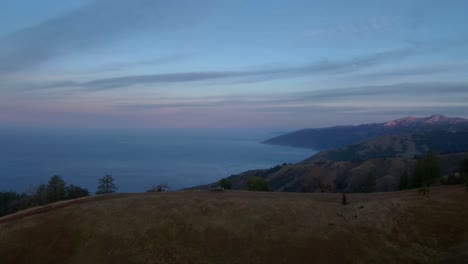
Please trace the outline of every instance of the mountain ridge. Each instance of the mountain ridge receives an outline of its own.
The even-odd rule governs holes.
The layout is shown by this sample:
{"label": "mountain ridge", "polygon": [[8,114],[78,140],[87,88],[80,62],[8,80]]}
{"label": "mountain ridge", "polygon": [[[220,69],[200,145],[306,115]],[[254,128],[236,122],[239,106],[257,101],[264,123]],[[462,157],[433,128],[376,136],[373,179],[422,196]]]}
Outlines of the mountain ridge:
{"label": "mountain ridge", "polygon": [[298,130],[263,141],[262,143],[267,144],[305,148],[309,148],[317,150],[321,150],[334,149],[361,142],[365,140],[384,135],[403,134],[412,134],[434,130],[455,131],[468,131],[468,119],[456,117],[449,117],[439,114],[435,114],[431,116],[418,118],[410,116],[386,122],[380,123],[363,124],[355,126],[339,126],[320,128],[310,128]]}
{"label": "mountain ridge", "polygon": [[[405,171],[412,175],[415,169],[416,158],[424,156],[431,150],[440,157],[443,177],[445,180],[459,170],[460,164],[464,159],[468,159],[468,130],[461,129],[457,131],[445,126],[445,130],[439,129],[434,130],[428,129],[418,133],[392,134],[386,134],[368,139],[357,143],[334,149],[323,150],[297,164],[284,164],[268,169],[251,170],[228,178],[232,183],[234,189],[244,189],[248,180],[252,178],[259,177],[267,181],[272,191],[299,192],[303,191],[312,192],[357,192],[362,191],[366,183],[366,177],[371,174],[377,178],[376,191],[397,191],[400,178]],[[440,116],[432,116],[424,119],[410,121],[433,124],[435,119],[445,124],[453,122]]]}

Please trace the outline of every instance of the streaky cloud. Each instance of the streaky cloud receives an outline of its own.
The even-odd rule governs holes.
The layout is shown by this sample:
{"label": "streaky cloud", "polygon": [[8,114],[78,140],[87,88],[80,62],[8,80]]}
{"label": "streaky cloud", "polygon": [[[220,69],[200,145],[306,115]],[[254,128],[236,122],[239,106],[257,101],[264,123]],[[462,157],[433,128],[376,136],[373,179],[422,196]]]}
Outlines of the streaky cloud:
{"label": "streaky cloud", "polygon": [[441,64],[425,65],[414,67],[395,68],[384,70],[377,71],[369,73],[361,74],[354,76],[355,78],[370,79],[376,79],[392,77],[411,76],[429,75],[442,73],[467,72],[468,70],[468,63],[449,63],[445,64]]}
{"label": "streaky cloud", "polygon": [[[360,102],[372,99],[372,102],[387,102],[391,99],[396,106],[398,101],[405,105],[409,102],[424,102],[425,106],[430,105],[441,108],[446,107],[458,107],[464,104],[463,102],[468,99],[468,83],[409,83],[407,84],[400,84],[377,86],[371,86],[357,87],[300,92],[286,93],[271,95],[260,94],[254,95],[231,95],[215,97],[185,98],[173,98],[171,103],[164,102],[144,103],[131,103],[115,105],[115,108],[135,111],[170,108],[198,108],[229,107],[248,108],[254,111],[281,111],[285,110],[289,111],[305,109],[313,110],[322,109],[340,109],[344,110],[359,109],[369,109],[369,107],[364,107]],[[439,98],[438,102],[433,102],[427,98]],[[451,99],[443,101],[442,96]],[[375,108],[375,103],[370,105]],[[342,103],[347,101],[347,105]]]}
{"label": "streaky cloud", "polygon": [[158,74],[138,75],[123,76],[119,77],[98,79],[77,84],[89,90],[106,90],[145,84],[172,83],[183,83],[190,82],[211,81],[216,80],[231,83],[235,83],[239,80],[246,82],[257,82],[269,80],[321,74],[340,74],[354,72],[377,65],[419,54],[422,51],[416,47],[406,47],[404,48],[376,53],[365,56],[357,57],[348,60],[336,61],[325,60],[305,65],[296,66],[270,67],[266,67],[260,69],[241,71],[215,71],[189,72]]}
{"label": "streaky cloud", "polygon": [[62,16],[50,19],[34,26],[17,31],[0,38],[0,74],[12,73],[29,69],[49,60],[63,55],[82,51],[99,46],[103,46],[149,28],[153,30],[166,30],[169,26],[172,30],[191,24],[201,11],[194,2],[183,0],[168,2],[156,0],[97,0],[91,2],[87,5]]}

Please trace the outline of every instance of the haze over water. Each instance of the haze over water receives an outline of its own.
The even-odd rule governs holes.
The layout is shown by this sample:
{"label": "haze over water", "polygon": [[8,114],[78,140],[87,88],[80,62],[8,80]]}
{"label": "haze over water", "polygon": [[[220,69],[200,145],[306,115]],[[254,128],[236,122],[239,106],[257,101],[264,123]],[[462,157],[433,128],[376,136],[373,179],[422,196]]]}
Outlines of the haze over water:
{"label": "haze over water", "polygon": [[214,182],[224,177],[251,169],[266,168],[286,162],[298,162],[313,154],[312,150],[267,145],[258,143],[277,134],[255,131],[237,131],[233,132],[221,131],[210,132],[190,131],[120,132],[98,131],[80,131],[11,130],[0,132],[0,145],[2,149],[0,153],[0,190],[26,191],[41,183],[46,183],[53,174],[61,175],[67,183],[83,186],[94,192],[97,185],[97,179],[106,174],[113,174],[120,192],[135,192],[144,191],[153,185],[164,183],[175,189]]}

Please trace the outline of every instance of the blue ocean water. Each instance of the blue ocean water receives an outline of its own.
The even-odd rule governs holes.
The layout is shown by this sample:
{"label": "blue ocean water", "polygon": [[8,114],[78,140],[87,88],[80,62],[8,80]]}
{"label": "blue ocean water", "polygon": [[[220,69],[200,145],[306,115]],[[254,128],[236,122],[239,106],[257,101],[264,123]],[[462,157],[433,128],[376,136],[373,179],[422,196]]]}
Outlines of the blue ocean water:
{"label": "blue ocean water", "polygon": [[260,142],[277,134],[261,131],[159,131],[133,132],[127,131],[97,131],[83,130],[79,131],[65,130],[16,129],[0,131],[0,190],[28,191],[41,183],[45,183],[54,174],[61,175],[67,183],[83,186],[94,192],[96,188],[98,178],[111,173],[115,179],[120,192],[142,192],[157,184],[166,183],[172,188],[176,189],[214,182],[221,178],[251,169],[267,168],[283,163],[298,162],[316,153],[311,150],[260,144]]}

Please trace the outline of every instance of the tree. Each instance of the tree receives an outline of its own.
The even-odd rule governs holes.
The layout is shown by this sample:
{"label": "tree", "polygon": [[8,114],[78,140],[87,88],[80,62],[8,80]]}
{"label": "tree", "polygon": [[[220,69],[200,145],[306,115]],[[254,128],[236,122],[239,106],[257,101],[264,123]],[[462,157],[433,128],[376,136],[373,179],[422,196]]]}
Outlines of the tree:
{"label": "tree", "polygon": [[218,182],[219,186],[225,189],[226,190],[228,190],[232,189],[232,182],[229,180],[225,178],[222,179]]}
{"label": "tree", "polygon": [[422,158],[417,158],[414,171],[413,182],[412,184],[414,188],[420,187],[423,185],[425,173],[424,168],[425,164],[424,163],[424,159]]}
{"label": "tree", "polygon": [[42,184],[38,186],[34,194],[33,193],[34,199],[37,205],[44,205],[48,203],[49,195],[48,187],[44,184]]}
{"label": "tree", "polygon": [[96,194],[101,194],[114,193],[117,189],[116,185],[114,184],[114,180],[112,176],[113,175],[105,175],[105,176],[98,180],[99,185],[98,186],[98,192],[97,190]]}
{"label": "tree", "polygon": [[6,192],[0,192],[0,217],[8,214],[16,212],[16,208],[14,206],[15,202],[16,202],[21,198],[20,194],[17,193],[13,191],[8,191]]}
{"label": "tree", "polygon": [[465,159],[461,162],[460,167],[460,172],[463,178],[464,177],[468,177],[468,159]]}
{"label": "tree", "polygon": [[50,203],[60,201],[65,199],[66,197],[66,189],[65,191],[66,184],[64,180],[58,175],[53,175],[55,176],[52,176],[48,183],[47,188],[47,194],[48,192],[47,198],[47,202]]}
{"label": "tree", "polygon": [[465,183],[466,189],[468,192],[468,159],[465,159],[461,162],[460,167],[460,175],[463,179]]}
{"label": "tree", "polygon": [[427,175],[426,180],[428,185],[436,182],[439,181],[442,175],[441,170],[441,166],[440,161],[436,155],[435,154],[433,150],[429,150],[425,158],[426,160],[426,164]]}
{"label": "tree", "polygon": [[425,157],[419,158],[417,159],[415,167],[414,179],[414,183],[413,187],[420,187],[424,185],[429,186],[434,183],[440,180],[442,174],[441,171],[441,166],[440,161],[435,154],[433,150],[429,150]]}
{"label": "tree", "polygon": [[79,186],[71,185],[70,185],[66,187],[67,200],[68,199],[75,199],[77,198],[89,196],[89,191],[86,189]]}
{"label": "tree", "polygon": [[253,178],[252,178],[247,181],[247,190],[252,191],[270,191],[267,181],[261,178],[257,177]]}
{"label": "tree", "polygon": [[409,175],[407,171],[405,170],[400,178],[400,181],[399,190],[405,190],[409,188]]}
{"label": "tree", "polygon": [[376,179],[373,173],[371,172],[370,172],[366,179],[365,188],[365,192],[369,193],[377,191],[376,190]]}

